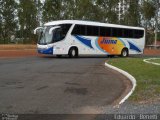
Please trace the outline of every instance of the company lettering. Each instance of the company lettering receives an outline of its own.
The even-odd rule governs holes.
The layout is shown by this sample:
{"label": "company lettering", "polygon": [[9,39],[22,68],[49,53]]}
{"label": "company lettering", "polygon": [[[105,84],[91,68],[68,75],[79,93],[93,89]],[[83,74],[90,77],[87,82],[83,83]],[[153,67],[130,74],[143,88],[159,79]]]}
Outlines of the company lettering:
{"label": "company lettering", "polygon": [[113,40],[103,39],[101,42],[101,44],[117,44],[117,40]]}

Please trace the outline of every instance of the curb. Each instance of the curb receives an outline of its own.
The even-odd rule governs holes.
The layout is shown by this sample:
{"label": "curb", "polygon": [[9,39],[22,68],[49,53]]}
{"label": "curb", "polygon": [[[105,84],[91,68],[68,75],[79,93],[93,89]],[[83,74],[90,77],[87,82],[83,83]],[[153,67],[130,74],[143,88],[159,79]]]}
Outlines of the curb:
{"label": "curb", "polygon": [[150,64],[156,65],[160,65],[160,63],[151,62],[147,61],[150,60],[154,59],[152,60],[156,59],[160,59],[160,58],[147,58],[149,59],[144,59],[143,61]]}
{"label": "curb", "polygon": [[119,105],[125,102],[131,95],[135,89],[136,85],[136,79],[131,75],[125,71],[116,67],[109,64],[105,62],[105,66],[106,66],[112,69],[117,71],[125,76],[131,81],[133,86],[131,90],[119,103]]}

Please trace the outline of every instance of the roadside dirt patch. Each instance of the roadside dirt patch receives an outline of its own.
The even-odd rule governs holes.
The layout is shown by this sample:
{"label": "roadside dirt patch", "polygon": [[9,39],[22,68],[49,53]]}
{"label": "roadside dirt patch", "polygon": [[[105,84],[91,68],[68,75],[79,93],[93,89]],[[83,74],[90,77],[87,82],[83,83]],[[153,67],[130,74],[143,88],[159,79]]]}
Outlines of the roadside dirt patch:
{"label": "roadside dirt patch", "polygon": [[34,50],[0,50],[0,57],[19,57],[32,56],[40,56],[37,52],[37,51],[33,49]]}
{"label": "roadside dirt patch", "polygon": [[[32,45],[28,44],[28,45],[19,44],[15,45],[17,44],[2,45],[4,44],[0,45],[0,58],[5,57],[18,57],[33,56],[45,56],[43,55],[38,54],[36,49],[36,45]],[[145,55],[160,55],[160,49],[145,49],[144,52]]]}
{"label": "roadside dirt patch", "polygon": [[33,56],[42,56],[38,54],[36,49],[36,45],[32,45],[28,44],[29,45],[17,44],[2,45],[4,44],[0,45],[0,58],[17,57]]}
{"label": "roadside dirt patch", "polygon": [[160,49],[145,49],[144,52],[145,55],[160,55]]}
{"label": "roadside dirt patch", "polygon": [[0,50],[19,50],[32,49],[36,49],[36,45],[24,44],[26,45],[22,44],[1,44],[0,46]]}

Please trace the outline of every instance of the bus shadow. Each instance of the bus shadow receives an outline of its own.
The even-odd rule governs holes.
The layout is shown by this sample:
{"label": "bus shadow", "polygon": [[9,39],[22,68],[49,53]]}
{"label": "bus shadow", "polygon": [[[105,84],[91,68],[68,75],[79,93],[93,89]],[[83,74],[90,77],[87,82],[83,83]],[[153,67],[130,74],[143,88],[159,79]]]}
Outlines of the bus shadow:
{"label": "bus shadow", "polygon": [[139,58],[154,57],[158,57],[160,56],[149,55],[145,55],[141,54],[143,55],[130,55],[127,57],[115,56],[117,55],[113,56],[101,55],[81,55],[76,58],[70,58],[66,55],[67,56],[58,57],[54,55],[45,55],[37,56],[41,58],[56,59],[84,59],[88,58],[86,59],[91,58],[102,58],[111,59],[122,58],[126,59],[124,58]]}
{"label": "bus shadow", "polygon": [[41,58],[47,58],[54,59],[52,58],[59,59],[79,59],[92,58],[116,58],[120,56],[113,56],[115,57],[104,55],[83,55],[79,56],[76,58],[71,58],[67,56],[58,57],[56,56],[45,55],[43,56],[38,56]]}

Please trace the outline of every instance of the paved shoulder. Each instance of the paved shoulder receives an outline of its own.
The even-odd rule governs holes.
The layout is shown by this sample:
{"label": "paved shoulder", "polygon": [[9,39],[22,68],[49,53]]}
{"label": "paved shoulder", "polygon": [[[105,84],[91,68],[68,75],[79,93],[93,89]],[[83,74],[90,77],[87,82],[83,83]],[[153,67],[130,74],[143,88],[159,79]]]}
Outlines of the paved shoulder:
{"label": "paved shoulder", "polygon": [[1,69],[0,70],[0,96],[0,110],[1,112],[36,113],[94,113],[100,108],[111,104],[120,97],[126,88],[124,82],[127,78],[115,71],[111,70],[104,66],[105,58],[81,58],[75,59],[63,58],[59,59],[55,58],[29,57],[31,58],[8,59],[4,59],[0,60]]}

